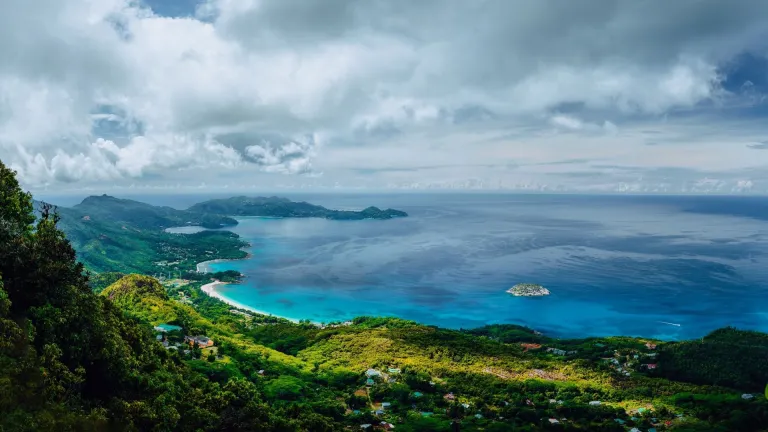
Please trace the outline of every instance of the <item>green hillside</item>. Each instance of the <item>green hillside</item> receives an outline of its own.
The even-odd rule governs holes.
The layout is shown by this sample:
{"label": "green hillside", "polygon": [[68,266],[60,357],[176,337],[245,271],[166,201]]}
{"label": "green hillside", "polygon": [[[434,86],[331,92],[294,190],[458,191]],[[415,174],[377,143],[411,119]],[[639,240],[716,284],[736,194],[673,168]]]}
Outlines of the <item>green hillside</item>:
{"label": "green hillside", "polygon": [[[97,273],[115,271],[127,273],[163,274],[194,270],[197,263],[212,259],[245,257],[246,253],[240,249],[247,245],[234,234],[228,231],[206,231],[183,235],[166,233],[163,228],[173,225],[183,225],[187,221],[175,223],[172,219],[159,216],[165,208],[108,197],[91,197],[71,209],[62,207],[56,209],[60,217],[59,227],[63,230],[77,252],[78,259],[90,270]],[[98,210],[94,208],[96,202],[104,203],[104,209]],[[138,215],[131,215],[131,208],[140,208]]]}
{"label": "green hillside", "polygon": [[189,225],[197,225],[209,228],[218,228],[237,225],[236,220],[221,213],[214,214],[187,210],[179,210],[169,207],[163,207],[142,203],[137,201],[117,198],[106,195],[88,197],[72,208],[89,219],[107,221],[130,225],[140,229],[159,229]]}
{"label": "green hillside", "polygon": [[[31,197],[20,190],[12,172],[0,164],[0,397],[0,431],[321,431],[386,430],[392,426],[398,431],[626,431],[764,431],[768,426],[768,403],[759,391],[767,381],[764,352],[768,335],[725,328],[699,341],[671,343],[624,337],[563,340],[549,338],[518,326],[493,326],[464,331],[448,330],[397,319],[362,317],[350,322],[321,325],[298,323],[238,310],[204,294],[200,287],[212,277],[231,279],[232,275],[194,275],[183,282],[164,285],[147,275],[107,273],[90,282],[70,243],[57,226],[58,216],[45,207],[35,219]],[[123,255],[95,262],[110,271],[139,267],[150,261],[141,253],[158,254],[152,241],[159,230],[137,229],[117,238],[142,237],[139,247],[118,249]],[[119,236],[107,222],[90,232],[87,224],[79,227],[78,245],[90,245],[96,234],[101,250],[107,250],[101,234]],[[180,252],[195,245],[178,244]]]}

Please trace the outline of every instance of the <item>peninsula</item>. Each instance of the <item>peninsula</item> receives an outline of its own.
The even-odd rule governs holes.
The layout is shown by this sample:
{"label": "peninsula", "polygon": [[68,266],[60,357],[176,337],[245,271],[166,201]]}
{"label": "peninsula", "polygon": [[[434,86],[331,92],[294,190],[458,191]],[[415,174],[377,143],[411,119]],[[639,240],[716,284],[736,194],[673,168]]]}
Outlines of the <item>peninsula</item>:
{"label": "peninsula", "polygon": [[506,292],[512,294],[515,296],[523,296],[527,297],[540,296],[545,296],[550,295],[550,291],[544,287],[540,285],[536,284],[525,283],[521,283],[514,286]]}
{"label": "peninsula", "polygon": [[389,219],[408,216],[406,212],[392,209],[383,210],[372,206],[360,211],[338,210],[332,210],[325,207],[304,202],[295,202],[285,198],[275,197],[251,197],[239,196],[230,198],[211,200],[196,204],[189,208],[188,211],[199,214],[214,214],[232,216],[251,216],[295,218],[320,218],[338,220]]}

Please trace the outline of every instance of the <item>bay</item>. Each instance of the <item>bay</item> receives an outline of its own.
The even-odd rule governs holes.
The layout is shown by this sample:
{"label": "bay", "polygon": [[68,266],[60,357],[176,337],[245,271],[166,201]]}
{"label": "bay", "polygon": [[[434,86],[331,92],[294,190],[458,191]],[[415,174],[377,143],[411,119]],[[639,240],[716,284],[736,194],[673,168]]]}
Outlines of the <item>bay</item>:
{"label": "bay", "polygon": [[[280,316],[323,322],[344,320],[359,316],[394,316],[449,328],[467,328],[499,323],[526,325],[550,335],[564,337],[627,335],[673,340],[701,337],[712,330],[726,325],[768,331],[767,279],[768,223],[765,218],[768,199],[756,197],[636,196],[464,194],[320,195],[288,196],[337,209],[361,209],[370,205],[406,210],[410,217],[390,220],[338,221],[319,219],[285,219],[243,218],[233,230],[251,243],[251,259],[208,264],[209,271],[236,270],[247,276],[242,283],[217,288],[222,295],[237,302]],[[504,291],[521,281],[547,286],[553,295],[540,298],[513,297]]]}

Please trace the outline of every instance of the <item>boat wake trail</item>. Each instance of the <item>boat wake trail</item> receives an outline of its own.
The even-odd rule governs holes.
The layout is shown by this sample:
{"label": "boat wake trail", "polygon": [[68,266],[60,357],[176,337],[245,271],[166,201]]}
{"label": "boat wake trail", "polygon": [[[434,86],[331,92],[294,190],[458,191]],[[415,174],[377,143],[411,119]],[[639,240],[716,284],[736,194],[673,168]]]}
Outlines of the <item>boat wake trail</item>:
{"label": "boat wake trail", "polygon": [[657,322],[669,325],[680,327],[682,325],[680,324],[674,323],[663,321],[657,321]]}

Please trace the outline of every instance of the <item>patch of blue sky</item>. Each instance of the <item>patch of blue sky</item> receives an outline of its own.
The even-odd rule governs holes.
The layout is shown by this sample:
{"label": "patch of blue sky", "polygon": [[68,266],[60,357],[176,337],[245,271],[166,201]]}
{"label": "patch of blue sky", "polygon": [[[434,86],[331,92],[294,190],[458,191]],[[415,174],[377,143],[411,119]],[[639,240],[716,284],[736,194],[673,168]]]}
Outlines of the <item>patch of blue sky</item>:
{"label": "patch of blue sky", "polygon": [[152,9],[155,14],[167,17],[181,17],[194,16],[198,5],[203,2],[200,0],[142,0],[142,3]]}

